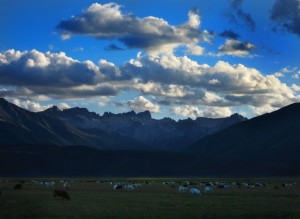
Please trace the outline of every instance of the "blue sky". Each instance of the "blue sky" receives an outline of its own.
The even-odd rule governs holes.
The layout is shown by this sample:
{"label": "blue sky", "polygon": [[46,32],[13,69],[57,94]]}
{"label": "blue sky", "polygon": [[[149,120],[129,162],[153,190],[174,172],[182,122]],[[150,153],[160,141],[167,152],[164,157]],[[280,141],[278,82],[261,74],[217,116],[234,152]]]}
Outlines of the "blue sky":
{"label": "blue sky", "polygon": [[39,111],[56,104],[62,108],[80,106],[101,114],[108,110],[116,113],[132,110],[139,111],[150,110],[155,118],[171,117],[176,119],[190,117],[224,117],[236,112],[251,117],[272,111],[299,100],[300,82],[300,0],[268,0],[264,1],[234,0],[185,0],[172,1],[162,0],[140,1],[136,0],[110,1],[78,1],[74,0],[46,1],[30,0],[26,1],[11,0],[2,2],[0,10],[1,17],[0,24],[2,31],[0,43],[0,95],[20,106],[33,111]]}

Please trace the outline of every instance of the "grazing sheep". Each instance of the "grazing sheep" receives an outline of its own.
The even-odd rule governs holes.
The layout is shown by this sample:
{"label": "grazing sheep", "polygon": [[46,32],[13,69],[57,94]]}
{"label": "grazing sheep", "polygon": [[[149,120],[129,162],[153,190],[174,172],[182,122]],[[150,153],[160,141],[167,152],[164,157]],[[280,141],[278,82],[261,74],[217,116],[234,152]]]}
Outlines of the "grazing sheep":
{"label": "grazing sheep", "polygon": [[194,188],[190,188],[190,194],[193,195],[201,195],[201,193],[199,189]]}
{"label": "grazing sheep", "polygon": [[16,184],[15,184],[14,188],[15,190],[19,190],[22,189],[22,184],[20,183]]}
{"label": "grazing sheep", "polygon": [[132,184],[128,184],[124,186],[125,190],[129,191],[133,191],[135,188],[136,187]]}
{"label": "grazing sheep", "polygon": [[214,192],[214,189],[210,186],[206,186],[204,189],[205,194],[206,193],[210,193]]}
{"label": "grazing sheep", "polygon": [[135,184],[137,183],[133,184],[133,186],[137,189],[138,188],[142,188],[142,184]]}
{"label": "grazing sheep", "polygon": [[188,189],[188,188],[183,186],[179,186],[178,191],[181,193],[186,193]]}
{"label": "grazing sheep", "polygon": [[118,190],[118,189],[122,189],[124,187],[122,185],[116,184],[113,186],[113,189]]}
{"label": "grazing sheep", "polygon": [[62,197],[60,198],[70,200],[70,197],[66,191],[60,190],[54,190],[53,195],[55,197]]}

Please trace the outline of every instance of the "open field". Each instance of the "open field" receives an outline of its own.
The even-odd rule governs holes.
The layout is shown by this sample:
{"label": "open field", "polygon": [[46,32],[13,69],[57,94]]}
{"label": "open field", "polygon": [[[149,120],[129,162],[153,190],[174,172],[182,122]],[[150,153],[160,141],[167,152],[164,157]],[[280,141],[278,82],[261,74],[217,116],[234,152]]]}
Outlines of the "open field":
{"label": "open field", "polygon": [[[197,183],[197,185],[189,185],[189,187],[199,188],[203,194],[199,196],[195,196],[178,192],[178,186],[186,181],[186,179],[66,179],[71,186],[66,189],[72,200],[63,200],[57,197],[53,197],[53,190],[58,189],[62,190],[63,183],[59,183],[60,179],[19,179],[2,179],[0,182],[1,195],[0,196],[0,218],[207,218],[250,218],[300,218],[300,180],[292,179],[188,179],[189,182]],[[131,182],[141,183],[142,187],[133,191],[119,190],[114,190],[108,182],[126,182]],[[224,190],[215,186],[214,193],[203,193],[204,187],[198,184],[203,181],[208,182],[219,182],[224,181],[230,185],[230,189]],[[246,188],[246,187],[239,188],[232,186],[232,182],[240,183],[245,182],[250,184],[258,182],[262,182],[267,185],[263,187]],[[40,185],[41,181],[55,181],[54,186]],[[20,190],[14,190],[15,184],[24,181]],[[283,187],[281,183],[288,183],[289,187]],[[279,189],[273,187],[278,185]],[[162,183],[167,181],[167,185]]]}

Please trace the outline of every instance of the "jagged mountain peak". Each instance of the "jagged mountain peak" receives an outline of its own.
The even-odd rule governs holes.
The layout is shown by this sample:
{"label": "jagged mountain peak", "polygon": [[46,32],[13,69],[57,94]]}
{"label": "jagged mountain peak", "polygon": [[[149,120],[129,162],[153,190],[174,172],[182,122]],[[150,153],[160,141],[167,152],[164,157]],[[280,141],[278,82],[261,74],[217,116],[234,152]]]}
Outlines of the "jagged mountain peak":
{"label": "jagged mountain peak", "polygon": [[[212,119],[202,117],[195,120],[190,118],[178,121],[168,118],[158,120],[152,118],[150,111],[139,112],[131,111],[117,114],[106,112],[101,116],[84,108],[77,107],[63,110],[59,110],[56,105],[42,112],[34,113],[18,107],[12,104],[2,100],[9,105],[0,108],[1,121],[8,121],[17,125],[21,124],[26,126],[27,131],[31,131],[31,124],[34,125],[34,132],[41,129],[40,126],[44,127],[47,136],[51,136],[50,132],[56,132],[60,138],[55,141],[59,144],[63,144],[62,142],[77,142],[73,140],[78,138],[79,142],[91,142],[86,145],[94,145],[96,137],[96,141],[101,133],[110,133],[111,137],[103,139],[103,142],[110,142],[118,138],[117,136],[123,136],[122,139],[127,138],[141,143],[154,150],[180,150],[203,137],[221,130],[241,121],[237,115],[237,119],[226,118]],[[59,139],[66,139],[60,130],[65,130],[69,137],[66,141],[62,141]],[[78,134],[79,138],[71,134],[68,130]],[[121,143],[125,146],[131,146],[126,144]],[[52,141],[53,137],[47,140]],[[27,118],[26,122],[23,118]]]}
{"label": "jagged mountain peak", "polygon": [[230,116],[228,117],[231,118],[244,120],[247,120],[247,118],[237,113],[235,113]]}
{"label": "jagged mountain peak", "polygon": [[60,109],[55,105],[53,105],[53,106],[45,110],[45,112],[60,112]]}
{"label": "jagged mountain peak", "polygon": [[85,114],[90,113],[88,109],[87,108],[75,107],[74,108],[64,109],[63,112],[79,113],[81,113]]}
{"label": "jagged mountain peak", "polygon": [[146,110],[146,111],[138,113],[137,112],[137,117],[144,119],[152,119],[152,118],[151,114],[149,110]]}
{"label": "jagged mountain peak", "polygon": [[102,117],[105,118],[121,118],[119,117],[128,118],[132,118],[136,116],[137,114],[133,111],[128,111],[130,112],[118,113],[117,114],[110,112],[105,112]]}
{"label": "jagged mountain peak", "polygon": [[109,112],[105,112],[102,117],[105,118],[125,118],[130,119],[134,118],[145,119],[152,119],[152,117],[150,111],[147,110],[143,112],[136,113],[136,112],[132,110],[132,111],[116,114]]}

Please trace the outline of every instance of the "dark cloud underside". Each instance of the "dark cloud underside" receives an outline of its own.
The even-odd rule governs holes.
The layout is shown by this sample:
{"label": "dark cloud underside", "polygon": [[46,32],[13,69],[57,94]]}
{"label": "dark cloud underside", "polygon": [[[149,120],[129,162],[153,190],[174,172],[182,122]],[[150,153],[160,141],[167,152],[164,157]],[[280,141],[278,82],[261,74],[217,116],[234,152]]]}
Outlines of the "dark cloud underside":
{"label": "dark cloud underside", "polygon": [[238,25],[242,25],[248,27],[251,31],[255,31],[256,27],[256,24],[250,13],[245,12],[242,7],[243,1],[244,0],[230,0],[230,10],[226,13],[226,17],[228,18],[230,22],[235,24]]}
{"label": "dark cloud underside", "polygon": [[235,39],[235,40],[239,38],[240,36],[236,33],[230,30],[224,30],[223,32],[219,34],[220,36],[226,38],[231,39]]}
{"label": "dark cloud underside", "polygon": [[286,30],[291,33],[298,34],[296,35],[300,36],[300,1],[298,0],[277,0],[274,5],[271,12],[271,20],[276,23],[277,27],[275,30],[279,27],[280,28]]}

